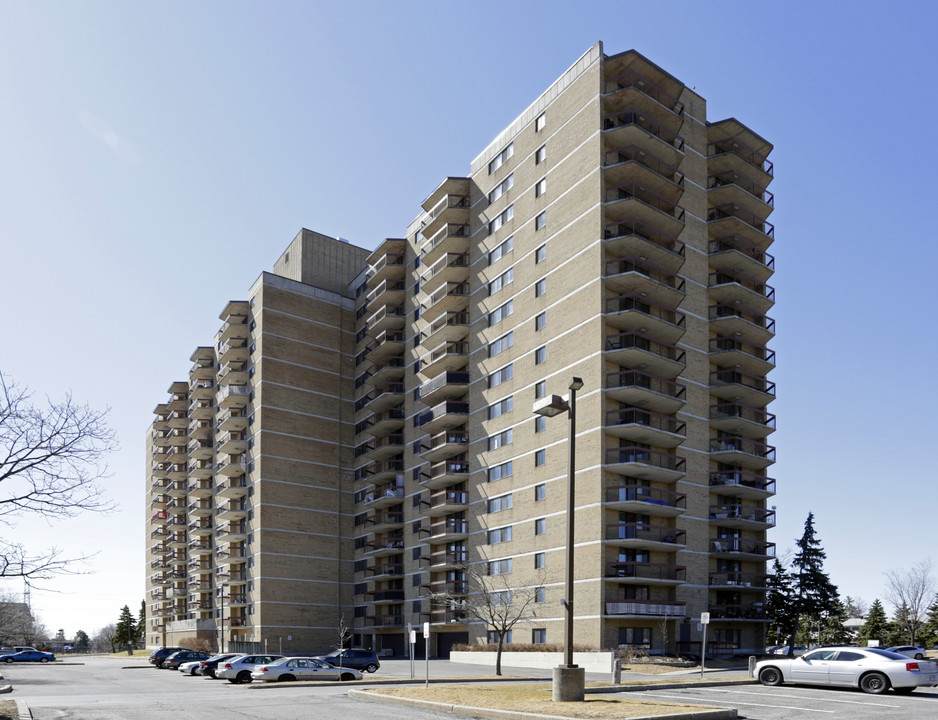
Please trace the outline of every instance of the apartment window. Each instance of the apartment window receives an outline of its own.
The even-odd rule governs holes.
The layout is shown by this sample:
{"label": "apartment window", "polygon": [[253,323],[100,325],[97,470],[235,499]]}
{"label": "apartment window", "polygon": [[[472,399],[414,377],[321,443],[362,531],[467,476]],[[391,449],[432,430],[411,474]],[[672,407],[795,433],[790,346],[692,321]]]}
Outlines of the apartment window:
{"label": "apartment window", "polygon": [[545,127],[546,123],[546,112],[542,112],[535,120],[535,132],[539,132]]}
{"label": "apartment window", "polygon": [[412,507],[419,507],[422,497],[422,493],[415,493],[412,499]]}
{"label": "apartment window", "polygon": [[546,484],[539,484],[535,486],[535,501],[543,501],[546,497]]}
{"label": "apartment window", "polygon": [[413,575],[413,579],[412,583],[413,587],[419,587],[422,583],[422,573],[417,573]]}
{"label": "apartment window", "polygon": [[537,399],[546,396],[546,381],[538,381],[535,386],[535,398]]}
{"label": "apartment window", "polygon": [[513,439],[513,431],[511,428],[491,436],[488,439],[488,450],[494,450],[512,443]]}
{"label": "apartment window", "polygon": [[513,369],[511,363],[495,371],[488,376],[488,388],[494,388],[513,377]]}
{"label": "apartment window", "polygon": [[422,613],[422,600],[414,600],[412,604],[412,609],[413,613]]}
{"label": "apartment window", "polygon": [[506,178],[489,193],[489,201],[490,203],[494,202],[510,189],[513,185],[513,174],[511,174]]}
{"label": "apartment window", "polygon": [[419,546],[412,549],[412,560],[418,560],[422,555],[422,547]]}
{"label": "apartment window", "polygon": [[546,418],[543,416],[539,416],[535,418],[535,434],[546,430]]}
{"label": "apartment window", "polygon": [[488,326],[491,327],[497,324],[512,314],[513,310],[513,301],[508,301],[508,302],[500,306],[488,314]]}
{"label": "apartment window", "polygon": [[[497,631],[489,630],[487,633],[487,640],[488,644],[493,645],[498,643],[499,639]],[[504,644],[512,644],[512,631],[508,630],[504,637]]]}
{"label": "apartment window", "polygon": [[546,530],[546,518],[539,518],[535,520],[535,535],[541,535],[545,534]]}
{"label": "apartment window", "polygon": [[[422,440],[417,440],[412,443],[412,453],[416,455],[420,453],[422,449]],[[415,423],[415,427],[419,426],[416,421],[419,419],[419,415],[414,417]]]}
{"label": "apartment window", "polygon": [[546,553],[542,552],[538,552],[540,553],[535,553],[534,557],[535,565],[535,569],[544,569],[546,566]]}
{"label": "apartment window", "polygon": [[367,591],[368,587],[368,583],[358,583],[354,585],[353,592],[354,595],[364,595]]}
{"label": "apartment window", "polygon": [[487,531],[487,544],[492,545],[501,543],[511,541],[512,537],[512,526],[507,526]]}
{"label": "apartment window", "polygon": [[421,531],[422,520],[419,519],[412,522],[412,534],[417,534]]}
{"label": "apartment window", "polygon": [[509,412],[513,409],[513,396],[508,396],[510,397],[504,398],[489,406],[488,411],[488,419],[493,419]]}
{"label": "apartment window", "polygon": [[509,205],[505,210],[489,222],[489,235],[493,234],[499,230],[504,224],[513,219],[513,206]]}
{"label": "apartment window", "polygon": [[503,559],[490,561],[488,564],[488,575],[493,576],[512,573],[512,558],[505,558]]}
{"label": "apartment window", "polygon": [[535,452],[535,467],[543,466],[546,462],[546,449],[540,449]]}
{"label": "apartment window", "polygon": [[543,603],[546,599],[546,588],[542,587],[535,588],[534,601],[538,603]]}
{"label": "apartment window", "polygon": [[506,161],[512,157],[513,153],[513,143],[511,143],[505,148],[494,158],[489,162],[488,169],[489,174],[493,173],[501,167]]}
{"label": "apartment window", "polygon": [[538,148],[535,154],[535,163],[540,164],[546,160],[546,145],[543,145],[539,148]]}
{"label": "apartment window", "polygon": [[546,644],[546,629],[542,628],[536,628],[532,630],[532,644]]}
{"label": "apartment window", "polygon": [[504,287],[513,281],[513,269],[509,268],[508,270],[489,283],[488,290],[488,295],[490,296],[495,294],[500,291]]}
{"label": "apartment window", "polygon": [[546,211],[543,211],[537,215],[535,219],[535,230],[538,231],[546,226]]}
{"label": "apartment window", "polygon": [[487,512],[490,514],[499,512],[503,510],[509,509],[513,506],[511,493],[505,495],[488,499],[487,504]]}
{"label": "apartment window", "polygon": [[491,358],[513,346],[513,332],[510,332],[489,344],[488,349],[488,357]]}
{"label": "apartment window", "polygon": [[535,250],[535,263],[538,264],[546,259],[546,245],[542,245]]}
{"label": "apartment window", "polygon": [[509,461],[496,466],[488,468],[487,475],[488,482],[492,482],[509,477],[513,474],[512,461]]}
{"label": "apartment window", "polygon": [[546,193],[546,177],[539,180],[535,186],[535,197],[539,197]]}
{"label": "apartment window", "polygon": [[650,649],[651,645],[651,628],[642,628],[620,627],[618,631],[618,644],[644,647]]}
{"label": "apartment window", "polygon": [[537,315],[535,319],[535,330],[538,331],[542,330],[546,325],[546,312],[542,312]]}
{"label": "apartment window", "polygon": [[540,297],[546,293],[546,278],[542,278],[536,282],[535,289],[535,293],[536,297]]}
{"label": "apartment window", "polygon": [[489,253],[488,258],[488,264],[491,265],[509,252],[511,252],[513,248],[513,236],[508,238]]}
{"label": "apartment window", "polygon": [[535,364],[537,365],[546,362],[546,346],[542,346],[537,348],[535,352]]}

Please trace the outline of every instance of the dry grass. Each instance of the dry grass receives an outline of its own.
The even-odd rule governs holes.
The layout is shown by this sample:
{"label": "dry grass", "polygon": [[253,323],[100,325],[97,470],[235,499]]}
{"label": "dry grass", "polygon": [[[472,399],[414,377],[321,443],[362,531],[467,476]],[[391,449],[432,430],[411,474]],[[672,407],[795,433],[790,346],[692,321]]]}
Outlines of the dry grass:
{"label": "dry grass", "polygon": [[550,684],[475,686],[404,687],[386,688],[364,691],[399,697],[450,704],[577,718],[600,719],[643,717],[712,709],[714,708],[685,704],[651,702],[634,699],[620,695],[587,695],[584,702],[552,702]]}
{"label": "dry grass", "polygon": [[0,700],[0,720],[17,720],[19,716],[15,702],[10,700]]}

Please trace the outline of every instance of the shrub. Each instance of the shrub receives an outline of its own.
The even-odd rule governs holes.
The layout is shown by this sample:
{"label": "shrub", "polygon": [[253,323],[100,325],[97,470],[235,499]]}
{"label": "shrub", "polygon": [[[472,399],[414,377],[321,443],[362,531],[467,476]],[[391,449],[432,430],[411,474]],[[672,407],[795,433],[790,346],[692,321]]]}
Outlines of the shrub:
{"label": "shrub", "polygon": [[213,651],[213,645],[212,641],[206,638],[192,637],[188,637],[183,639],[179,642],[179,646],[189,650],[200,651],[210,653]]}

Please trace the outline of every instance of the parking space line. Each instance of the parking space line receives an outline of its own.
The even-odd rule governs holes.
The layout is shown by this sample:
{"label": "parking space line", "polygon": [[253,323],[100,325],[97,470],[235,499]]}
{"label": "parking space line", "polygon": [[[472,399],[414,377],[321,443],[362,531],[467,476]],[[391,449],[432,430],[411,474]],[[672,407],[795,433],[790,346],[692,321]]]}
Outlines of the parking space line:
{"label": "parking space line", "polygon": [[[875,703],[871,705],[870,701],[854,701],[823,698],[824,702],[847,704],[855,704],[867,707],[875,706],[876,707],[891,708],[900,709],[902,706]],[[754,695],[765,698],[765,694],[749,691],[734,691],[722,690],[714,688],[700,688],[701,691],[729,694],[739,694]],[[781,694],[772,692],[771,697],[784,697],[812,701],[818,700],[819,698],[802,696]]]}
{"label": "parking space line", "polygon": [[[730,705],[742,705],[778,709],[789,709],[802,712],[810,712],[834,714],[834,710],[826,710],[796,706],[792,706],[749,702],[739,702],[733,701]],[[679,699],[686,703],[707,703],[718,704],[725,706],[729,703],[717,703],[717,702],[686,695],[682,696],[653,693],[644,693],[651,697],[656,697],[666,699]]]}

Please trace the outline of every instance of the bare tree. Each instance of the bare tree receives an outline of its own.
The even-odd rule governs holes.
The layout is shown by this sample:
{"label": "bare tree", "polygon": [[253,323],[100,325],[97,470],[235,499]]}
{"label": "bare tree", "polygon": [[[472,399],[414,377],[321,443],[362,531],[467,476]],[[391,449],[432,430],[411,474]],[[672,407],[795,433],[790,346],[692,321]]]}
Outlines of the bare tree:
{"label": "bare tree", "polygon": [[0,645],[30,645],[35,634],[34,629],[35,621],[28,605],[24,602],[20,602],[15,595],[5,592],[0,594]]}
{"label": "bare tree", "polygon": [[[897,620],[901,622],[908,635],[909,644],[915,645],[916,635],[926,622],[928,609],[935,594],[936,583],[932,560],[928,558],[917,563],[909,569],[893,569],[885,573],[887,579],[886,598],[895,607]],[[900,608],[904,611],[899,613]]]}
{"label": "bare tree", "polygon": [[339,622],[336,628],[337,649],[340,651],[338,657],[340,670],[342,668],[343,656],[342,650],[344,650],[351,637],[350,627],[349,627],[344,618],[344,613],[340,617]]}
{"label": "bare tree", "polygon": [[116,624],[109,624],[95,632],[91,640],[92,649],[97,652],[108,652],[112,653],[116,652],[115,644]]}
{"label": "bare tree", "polygon": [[476,568],[465,568],[465,594],[451,593],[435,593],[430,596],[432,607],[465,614],[467,620],[482,623],[493,630],[497,638],[496,675],[501,675],[501,660],[504,643],[509,632],[520,622],[527,622],[538,617],[538,603],[543,590],[543,581],[537,585],[517,587],[509,585],[507,576],[503,574],[492,576],[485,575]]}
{"label": "bare tree", "polygon": [[[115,436],[106,423],[107,411],[99,411],[74,402],[69,394],[60,402],[47,400],[45,405],[35,405],[31,394],[0,374],[0,517],[0,524],[13,528],[21,515],[38,516],[48,519],[72,517],[84,511],[108,511],[114,506],[105,498],[99,483],[107,474],[104,458],[118,447]],[[88,558],[65,556],[62,550],[54,547],[40,552],[30,551],[23,544],[0,538],[0,577],[22,577],[28,583],[76,571],[76,563]]]}

